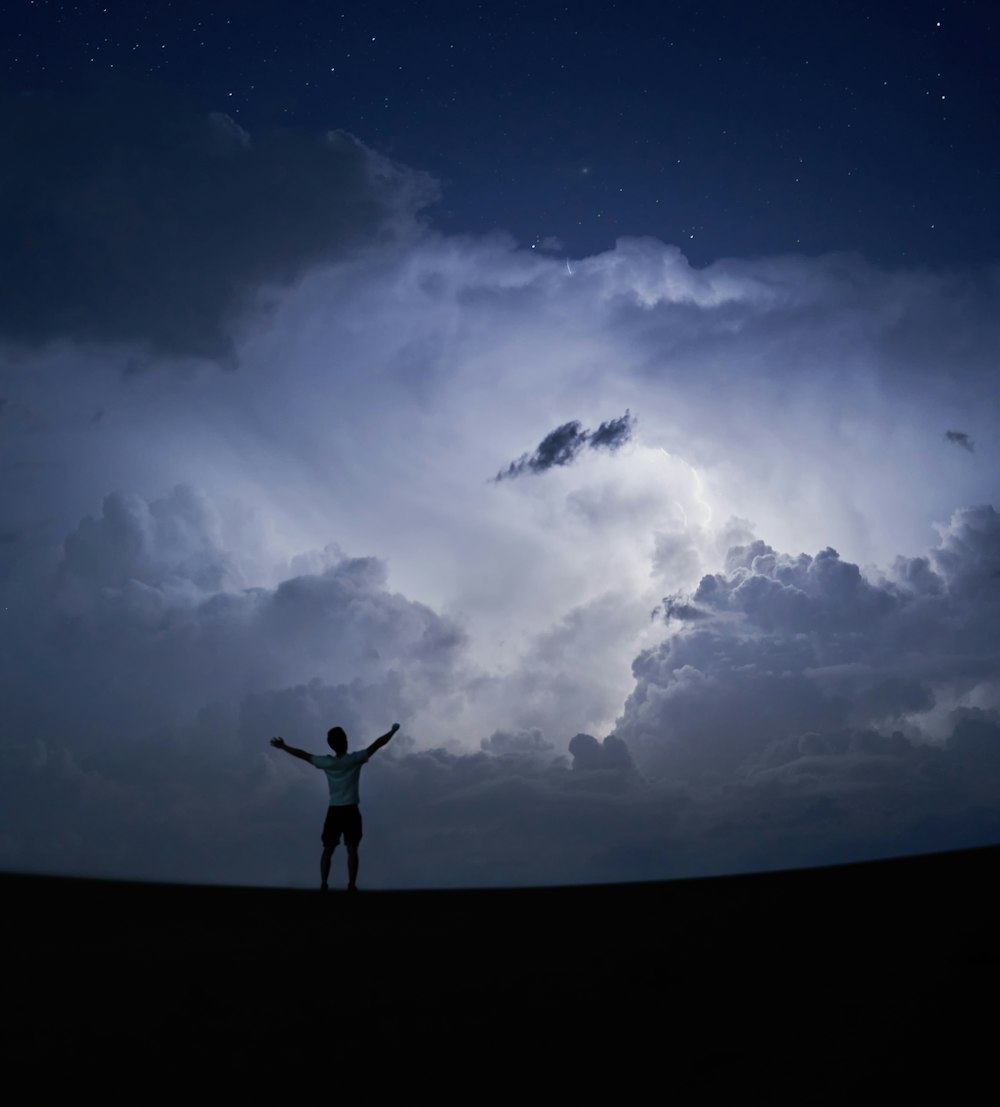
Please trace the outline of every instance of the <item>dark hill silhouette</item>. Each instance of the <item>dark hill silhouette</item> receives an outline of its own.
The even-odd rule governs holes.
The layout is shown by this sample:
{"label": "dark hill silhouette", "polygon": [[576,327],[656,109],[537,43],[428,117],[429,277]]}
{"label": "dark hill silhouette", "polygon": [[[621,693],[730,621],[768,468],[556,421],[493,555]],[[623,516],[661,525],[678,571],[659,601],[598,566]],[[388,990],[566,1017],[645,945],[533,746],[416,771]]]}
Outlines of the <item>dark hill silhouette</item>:
{"label": "dark hill silhouette", "polygon": [[722,1102],[873,1103],[942,1081],[953,1103],[964,1100],[962,1087],[994,1055],[998,909],[995,889],[1000,847],[824,869],[653,884],[545,889],[339,893],[119,883],[11,875],[0,877],[4,906],[3,1037],[7,1077],[21,1068],[53,1089],[180,1081],[241,1091],[277,1084],[301,1095],[326,1072],[340,1091],[358,1086],[370,1093],[494,1098],[501,1087],[519,1088],[528,1100],[544,1094],[613,1094],[626,1101],[648,1095],[685,1104],[723,1094]]}

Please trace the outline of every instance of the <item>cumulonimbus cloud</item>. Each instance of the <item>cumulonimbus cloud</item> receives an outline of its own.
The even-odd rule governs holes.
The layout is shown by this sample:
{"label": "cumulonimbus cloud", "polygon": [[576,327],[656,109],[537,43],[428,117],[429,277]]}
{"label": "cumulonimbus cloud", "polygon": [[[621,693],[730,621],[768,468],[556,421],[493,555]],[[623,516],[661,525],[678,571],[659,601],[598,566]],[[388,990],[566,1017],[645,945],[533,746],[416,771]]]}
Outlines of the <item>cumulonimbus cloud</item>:
{"label": "cumulonimbus cloud", "polygon": [[[892,557],[928,546],[932,522],[994,494],[998,304],[994,276],[882,270],[852,256],[727,259],[697,271],[674,246],[627,238],[606,254],[567,263],[497,238],[452,238],[416,224],[427,180],[379,159],[350,139],[245,135],[229,121],[170,110],[129,122],[53,116],[60,203],[93,186],[67,226],[42,234],[36,260],[12,223],[7,239],[25,263],[22,316],[5,318],[0,454],[0,700],[0,859],[7,866],[192,879],[311,882],[324,782],[266,745],[273,733],[310,748],[338,721],[357,745],[398,719],[405,728],[365,772],[371,884],[500,883],[628,879],[822,862],[999,839],[995,515],[989,507],[959,511],[927,556]],[[26,211],[49,215],[40,145],[11,170]],[[482,477],[523,448],[526,395],[546,439],[484,496]],[[240,373],[204,372],[181,358],[228,350]],[[977,441],[976,465],[942,448],[942,425]],[[219,182],[241,174],[216,238],[207,213],[227,200]],[[632,415],[597,422],[628,404],[642,412],[643,440],[631,439]],[[149,373],[122,374],[136,347],[148,353]],[[152,202],[184,226],[148,228]],[[37,297],[47,265],[57,277],[47,300]],[[163,170],[165,185],[142,178],[142,164]],[[144,273],[145,255],[167,263]]]}

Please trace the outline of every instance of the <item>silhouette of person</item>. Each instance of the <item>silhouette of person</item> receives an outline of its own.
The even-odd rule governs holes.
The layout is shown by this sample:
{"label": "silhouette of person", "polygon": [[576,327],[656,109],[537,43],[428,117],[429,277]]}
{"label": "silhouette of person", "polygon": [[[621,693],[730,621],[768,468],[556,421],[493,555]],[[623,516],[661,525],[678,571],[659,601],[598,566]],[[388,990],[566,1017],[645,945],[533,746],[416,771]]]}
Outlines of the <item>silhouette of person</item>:
{"label": "silhouette of person", "polygon": [[399,728],[399,723],[394,723],[390,730],[361,751],[348,754],[348,741],[346,733],[340,726],[328,730],[327,741],[335,755],[314,755],[286,744],[282,737],[272,738],[271,745],[307,762],[324,771],[327,777],[329,790],[329,804],[322,835],[323,851],[320,864],[321,878],[321,890],[327,890],[332,855],[342,836],[347,853],[348,875],[348,891],[357,891],[358,849],[362,836],[362,821],[359,806],[359,780],[361,769],[376,752],[388,743]]}

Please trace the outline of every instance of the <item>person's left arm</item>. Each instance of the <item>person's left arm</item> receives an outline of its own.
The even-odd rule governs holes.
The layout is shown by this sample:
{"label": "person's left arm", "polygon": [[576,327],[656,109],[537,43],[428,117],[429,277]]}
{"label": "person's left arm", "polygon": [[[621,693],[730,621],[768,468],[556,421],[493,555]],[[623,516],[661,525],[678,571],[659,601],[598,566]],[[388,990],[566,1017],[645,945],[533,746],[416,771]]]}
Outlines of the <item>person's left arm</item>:
{"label": "person's left arm", "polygon": [[400,728],[398,723],[394,723],[390,730],[385,734],[381,736],[368,746],[366,750],[367,754],[371,756],[388,743],[394,735]]}

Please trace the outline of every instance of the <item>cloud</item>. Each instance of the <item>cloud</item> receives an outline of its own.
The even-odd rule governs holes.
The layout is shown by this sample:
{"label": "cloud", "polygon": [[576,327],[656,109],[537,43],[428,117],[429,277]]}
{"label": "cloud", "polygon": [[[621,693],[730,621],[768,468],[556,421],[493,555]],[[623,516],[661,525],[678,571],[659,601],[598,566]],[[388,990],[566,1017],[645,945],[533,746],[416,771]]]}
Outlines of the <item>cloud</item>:
{"label": "cloud", "polygon": [[608,450],[612,453],[631,440],[635,421],[627,409],[623,416],[600,424],[596,431],[582,430],[579,421],[565,423],[548,434],[532,454],[524,454],[517,460],[512,462],[493,479],[497,482],[517,477],[527,473],[540,474],[554,467],[570,465],[585,447]]}
{"label": "cloud", "polygon": [[[3,688],[8,724],[3,757],[0,851],[5,866],[190,879],[309,883],[325,792],[317,774],[266,747],[272,734],[312,749],[334,721],[344,726],[356,748],[397,718],[405,729],[365,771],[366,857],[370,887],[643,879],[823,862],[991,841],[1000,830],[1000,698],[995,631],[1000,601],[994,568],[1000,551],[1000,516],[989,506],[957,512],[925,558],[900,558],[886,574],[866,574],[828,548],[815,555],[788,556],[752,537],[731,548],[720,571],[705,575],[686,604],[674,604],[661,640],[635,658],[633,687],[613,733],[603,738],[569,729],[572,707],[594,691],[602,662],[566,681],[607,640],[620,653],[613,620],[649,627],[640,610],[609,602],[579,612],[533,643],[514,673],[484,672],[470,656],[472,643],[451,620],[388,589],[383,563],[329,549],[302,560],[316,571],[290,575],[273,588],[244,587],[247,568],[228,544],[247,526],[192,489],[178,488],[158,502],[118,494],[68,536],[59,560],[13,613],[23,632],[4,637]],[[540,719],[476,737],[493,701],[513,720],[542,693],[553,700]],[[473,742],[440,740],[470,727]]]}
{"label": "cloud", "polygon": [[51,573],[38,579],[29,593],[21,581],[5,590],[7,620],[23,625],[2,651],[12,721],[48,735],[75,733],[81,745],[153,734],[162,726],[172,728],[213,703],[233,705],[256,690],[304,686],[335,676],[336,695],[358,697],[363,689],[398,687],[393,703],[411,717],[421,701],[459,681],[455,668],[464,637],[456,624],[386,588],[386,566],[376,558],[350,558],[331,546],[314,571],[288,576],[275,587],[246,587],[245,568],[225,544],[245,531],[246,521],[227,519],[205,496],[180,486],[162,499],[149,502],[137,496],[110,495],[98,517],[86,517],[69,536]]}
{"label": "cloud", "polygon": [[10,96],[0,104],[0,139],[5,150],[5,183],[0,208],[0,278],[6,291],[0,310],[0,339],[31,349],[58,340],[134,346],[156,353],[233,362],[236,329],[264,286],[291,284],[310,267],[339,256],[408,219],[435,195],[430,179],[395,166],[346,133],[337,131],[315,136],[286,129],[250,136],[224,113],[200,114],[174,95],[116,81],[72,99],[47,95]]}
{"label": "cloud", "polygon": [[[53,196],[67,198],[78,181],[116,181],[142,219],[123,245],[119,214],[92,200],[39,242],[48,266],[83,225],[104,228],[42,298],[34,295],[1,349],[0,686],[7,724],[0,746],[0,857],[5,865],[185,878],[312,883],[324,791],[320,775],[266,747],[273,733],[310,749],[339,720],[357,745],[398,719],[405,728],[365,771],[366,862],[372,885],[634,879],[810,863],[997,839],[995,586],[1000,577],[994,508],[953,509],[995,496],[998,311],[996,273],[884,270],[851,256],[727,259],[697,271],[674,246],[643,238],[568,264],[503,239],[442,236],[415,218],[431,191],[422,175],[384,163],[351,139],[254,135],[169,105],[122,129],[128,108],[82,118],[76,147],[70,109],[35,106],[24,119],[53,118]],[[246,247],[224,218],[217,241],[199,214],[173,235],[146,225],[150,197],[170,211],[168,190],[142,177],[141,164],[156,167],[191,212],[198,196],[222,205],[218,176],[242,166],[232,199]],[[42,145],[21,155],[19,192],[51,214],[39,184]],[[287,169],[284,217],[260,231],[259,196]],[[943,425],[977,442],[976,466],[939,447]],[[504,456],[545,479],[481,481]],[[194,354],[228,349],[237,374],[189,363]],[[138,245],[166,263],[143,272]],[[24,290],[41,287],[27,257]],[[105,300],[119,287],[120,316]]]}
{"label": "cloud", "polygon": [[868,577],[829,547],[814,555],[785,556],[759,540],[730,549],[723,572],[706,575],[685,604],[674,598],[665,602],[670,625],[684,625],[634,660],[636,684],[615,731],[637,752],[637,762],[651,772],[695,778],[741,774],[777,742],[798,750],[825,748],[844,753],[843,735],[864,732],[879,735],[904,734],[906,746],[940,742],[947,734],[947,714],[974,696],[992,705],[1000,701],[1000,652],[989,627],[1000,613],[1000,592],[991,573],[1000,555],[1000,516],[989,506],[956,512],[929,558],[898,559],[891,573]]}
{"label": "cloud", "polygon": [[589,446],[595,449],[607,449],[613,452],[631,440],[635,423],[635,419],[627,409],[624,415],[606,422],[602,422],[596,431],[590,433]]}
{"label": "cloud", "polygon": [[501,757],[538,758],[551,758],[554,747],[552,743],[544,738],[540,729],[536,727],[529,730],[516,732],[495,731],[490,737],[482,740],[481,747],[483,751]]}
{"label": "cloud", "polygon": [[608,770],[620,772],[629,772],[633,767],[632,758],[625,743],[614,735],[609,735],[602,742],[589,734],[579,733],[570,740],[568,748],[573,760],[573,769],[580,771],[595,771]]}
{"label": "cloud", "polygon": [[974,442],[968,434],[964,432],[955,430],[947,430],[944,436],[947,441],[960,447],[971,453],[975,452]]}
{"label": "cloud", "polygon": [[527,472],[539,474],[554,466],[563,466],[571,463],[586,443],[588,436],[586,431],[581,430],[581,425],[577,420],[562,425],[547,435],[531,455],[525,454],[518,460],[510,463],[506,469],[499,472],[494,480],[511,479]]}

